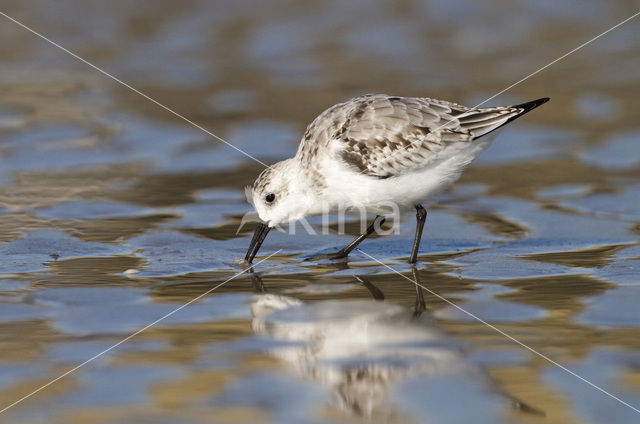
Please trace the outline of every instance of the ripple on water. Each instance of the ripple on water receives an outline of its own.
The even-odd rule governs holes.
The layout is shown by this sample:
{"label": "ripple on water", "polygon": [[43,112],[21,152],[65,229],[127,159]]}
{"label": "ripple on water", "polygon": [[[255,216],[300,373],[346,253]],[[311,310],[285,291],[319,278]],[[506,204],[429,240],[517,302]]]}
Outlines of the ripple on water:
{"label": "ripple on water", "polygon": [[[311,19],[308,15],[297,18],[264,22],[259,23],[248,33],[248,42],[243,48],[241,52],[250,62],[260,67],[263,72],[280,85],[291,87],[301,86],[320,83],[327,80],[325,64],[308,54],[310,45],[322,32],[326,30],[326,26],[320,19]],[[297,34],[298,36],[292,38],[290,34]]]}
{"label": "ripple on water", "polygon": [[153,390],[153,386],[168,382],[184,376],[184,371],[176,366],[153,364],[119,364],[115,365],[105,364],[102,360],[97,360],[89,367],[85,367],[77,371],[74,376],[82,389],[59,397],[55,402],[66,407],[104,407],[108,406],[144,404],[149,402]]}
{"label": "ripple on water", "polygon": [[230,223],[228,217],[241,215],[252,210],[251,206],[247,202],[228,201],[216,203],[203,202],[188,204],[177,206],[171,209],[171,213],[178,215],[178,217],[167,221],[162,224],[163,227],[177,229],[204,228],[217,226]]}
{"label": "ripple on water", "polygon": [[129,253],[126,249],[121,246],[111,244],[91,242],[82,242],[61,231],[53,230],[37,230],[23,233],[22,238],[5,244],[0,245],[0,254],[4,258],[0,265],[0,273],[13,273],[32,272],[47,269],[46,263],[55,260],[83,256],[108,256]]}
{"label": "ripple on water", "polygon": [[[76,365],[83,362],[104,351],[112,347],[117,342],[73,340],[54,344],[49,348],[46,354],[47,359],[57,364]],[[134,340],[123,344],[117,347],[116,354],[135,352],[158,352],[166,349],[169,345],[168,341],[156,339],[158,340]],[[115,355],[112,352],[111,356]]]}
{"label": "ripple on water", "polygon": [[0,389],[6,389],[17,383],[19,383],[25,380],[34,379],[40,379],[43,375],[47,375],[48,367],[42,363],[35,363],[3,362],[0,366]]}
{"label": "ripple on water", "polygon": [[501,294],[507,294],[515,291],[514,289],[501,286],[486,284],[478,284],[476,287],[480,290],[457,295],[458,298],[462,297],[466,299],[462,302],[457,302],[458,305],[466,311],[475,316],[474,317],[452,306],[447,306],[437,310],[434,314],[435,318],[451,321],[474,322],[479,318],[487,322],[493,323],[520,322],[529,322],[547,317],[547,311],[542,308],[498,299]]}
{"label": "ripple on water", "polygon": [[5,131],[15,130],[21,128],[26,124],[27,120],[25,115],[19,111],[15,109],[0,106],[0,130]]}
{"label": "ripple on water", "polygon": [[66,202],[48,207],[38,208],[32,210],[39,219],[66,220],[74,219],[85,220],[107,218],[115,218],[141,216],[155,213],[159,213],[157,209],[145,208],[126,203],[96,201],[78,200],[76,201]]}
{"label": "ripple on water", "polygon": [[0,323],[6,323],[24,321],[43,320],[51,317],[55,315],[55,312],[50,309],[48,305],[40,304],[10,303],[2,302],[2,305],[0,313]]}
{"label": "ripple on water", "polygon": [[537,197],[544,200],[552,200],[578,198],[589,194],[591,189],[590,185],[584,184],[565,184],[561,185],[558,185],[545,188],[536,193]]}
{"label": "ripple on water", "polygon": [[226,263],[233,263],[235,257],[222,247],[221,242],[185,234],[175,231],[159,231],[147,233],[130,239],[124,244],[129,250],[138,252],[137,255],[144,258],[145,262],[137,277],[164,277],[223,268],[227,268]]}
{"label": "ripple on water", "polygon": [[581,153],[580,158],[584,163],[608,170],[617,171],[621,171],[630,170],[636,168],[640,165],[640,132],[636,131],[615,135],[604,143]]}
{"label": "ripple on water", "polygon": [[[481,424],[494,424],[508,422],[506,417],[511,405],[510,401],[502,397],[493,390],[488,382],[480,376],[474,379],[464,375],[435,375],[433,376],[418,376],[399,383],[396,395],[402,411],[417,420],[422,422],[426,417],[429,421],[458,423],[471,422]],[[453,398],[458,405],[464,405],[464,408],[452,407],[442,407],[442,405],[449,405]]]}
{"label": "ripple on water", "polygon": [[265,371],[252,371],[243,375],[225,388],[223,392],[210,400],[208,404],[216,410],[234,409],[239,407],[258,408],[266,412],[274,422],[281,423],[314,422],[314,417],[319,417],[326,399],[326,390],[313,383],[289,376],[285,373],[280,373]]}
{"label": "ripple on water", "polygon": [[496,166],[502,164],[509,164],[532,161],[539,161],[566,156],[574,150],[579,136],[576,132],[551,128],[528,128],[524,126],[506,127],[496,139],[474,162],[475,164]]}
{"label": "ripple on water", "polygon": [[589,120],[604,121],[612,119],[619,113],[621,106],[617,98],[597,93],[586,93],[576,99],[576,111],[584,118]]}
{"label": "ripple on water", "polygon": [[52,124],[23,130],[19,133],[8,136],[3,141],[3,155],[10,159],[2,162],[1,176],[8,177],[16,172],[49,170],[54,169],[61,169],[74,166],[86,166],[109,163],[111,157],[97,153],[101,148],[98,144],[98,138],[88,129],[76,126],[61,124]]}
{"label": "ripple on water", "polygon": [[0,292],[18,292],[27,290],[30,286],[28,282],[19,280],[0,279]]}
{"label": "ripple on water", "polygon": [[[112,335],[133,332],[161,318],[175,310],[193,298],[187,298],[184,303],[154,301],[145,290],[128,287],[63,287],[43,290],[34,296],[37,303],[48,304],[52,324],[59,332],[76,336],[89,335]],[[219,320],[242,318],[247,318],[249,313],[246,305],[249,298],[247,294],[227,294],[207,297],[169,316],[157,325],[161,326],[200,323]]]}
{"label": "ripple on water", "polygon": [[207,102],[215,113],[233,113],[246,112],[256,106],[257,102],[256,94],[252,91],[239,89],[230,89],[217,92],[209,98]]}
{"label": "ripple on water", "polygon": [[[640,221],[640,185],[634,185],[620,188],[617,192],[611,193],[598,193],[589,195],[582,197],[575,197],[559,200],[558,204],[565,208],[595,215],[608,216],[617,220],[625,220],[635,222]],[[640,142],[637,148],[640,149]]]}
{"label": "ripple on water", "polygon": [[251,151],[252,156],[268,161],[280,160],[284,157],[290,157],[295,150],[301,137],[301,133],[295,130],[289,125],[271,121],[243,121],[241,125],[233,126],[226,135],[226,140],[233,145],[238,148],[245,151]]}
{"label": "ripple on water", "polygon": [[640,245],[634,245],[615,252],[610,263],[598,268],[594,272],[595,276],[603,280],[621,285],[640,286]]}
{"label": "ripple on water", "polygon": [[605,244],[613,244],[617,242],[630,242],[636,240],[636,236],[630,231],[628,223],[606,216],[584,216],[562,211],[545,209],[535,202],[505,197],[491,197],[485,196],[450,206],[455,210],[490,212],[497,214],[528,229],[528,238],[541,240],[545,239],[550,240],[558,239],[562,243],[571,240]]}
{"label": "ripple on water", "polygon": [[550,244],[548,240],[533,240],[527,239],[527,242],[514,242],[468,253],[445,262],[457,266],[454,275],[469,279],[494,280],[518,278],[527,278],[571,274],[579,274],[587,271],[566,266],[522,259],[518,256],[531,252],[532,247],[545,251],[555,251],[574,243],[560,244]]}
{"label": "ripple on water", "polygon": [[[549,366],[543,374],[544,381],[550,384],[571,402],[579,417],[583,422],[622,424],[636,422],[638,418],[638,412],[633,410],[599,391],[557,367]],[[640,367],[640,357],[637,352],[613,349],[604,349],[600,348],[591,352],[583,359],[570,364],[565,364],[569,369],[594,384],[605,389],[609,393],[637,407],[640,403],[640,395],[637,391],[621,383],[621,377],[630,370]]]}
{"label": "ripple on water", "polygon": [[586,306],[583,312],[576,317],[576,321],[583,325],[591,327],[617,327],[636,328],[640,320],[640,308],[637,306],[640,298],[640,279],[636,279],[636,285],[618,287],[607,291],[599,296],[590,298],[585,300]]}

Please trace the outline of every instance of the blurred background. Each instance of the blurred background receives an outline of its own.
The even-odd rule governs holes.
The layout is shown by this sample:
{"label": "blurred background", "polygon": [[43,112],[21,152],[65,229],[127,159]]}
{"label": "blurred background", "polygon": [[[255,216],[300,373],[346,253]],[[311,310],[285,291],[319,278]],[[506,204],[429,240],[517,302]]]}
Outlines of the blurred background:
{"label": "blurred background", "polygon": [[[640,95],[640,18],[635,18],[488,103],[505,106],[549,95],[552,101],[503,131],[496,141],[429,210],[418,269],[413,272],[406,263],[413,234],[412,218],[398,236],[366,240],[361,249],[400,272],[393,272],[358,251],[345,262],[303,261],[304,257],[347,244],[350,235],[270,234],[261,251],[262,257],[283,250],[256,267],[257,275],[237,278],[56,383],[0,414],[0,422],[183,423],[222,422],[348,422],[627,423],[639,420],[637,413],[425,291],[425,312],[410,277],[632,405],[640,408]],[[242,190],[262,171],[262,166],[0,15],[0,410],[240,271],[235,261],[246,253],[252,227],[235,234],[242,215],[250,209]],[[268,164],[293,154],[307,124],[325,108],[356,95],[372,93],[439,98],[473,106],[639,11],[636,1],[307,1],[19,1],[0,1],[1,11]],[[355,234],[360,226],[355,222],[346,229]]]}

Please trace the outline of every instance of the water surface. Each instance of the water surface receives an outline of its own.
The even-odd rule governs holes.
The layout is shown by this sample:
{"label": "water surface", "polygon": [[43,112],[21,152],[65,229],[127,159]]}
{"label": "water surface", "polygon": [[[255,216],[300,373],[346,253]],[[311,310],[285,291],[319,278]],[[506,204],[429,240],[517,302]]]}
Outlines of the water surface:
{"label": "water surface", "polygon": [[[553,100],[504,131],[455,186],[432,201],[417,269],[406,264],[413,235],[413,217],[401,222],[399,235],[369,239],[345,261],[303,260],[311,255],[341,247],[357,232],[358,222],[346,226],[351,235],[270,234],[257,261],[281,250],[255,268],[255,274],[234,277],[251,237],[251,225],[235,233],[249,207],[243,192],[263,167],[2,17],[0,92],[0,409],[213,288],[218,288],[0,415],[1,422],[151,422],[174,423],[235,422],[626,423],[639,421],[637,413],[531,351],[539,352],[636,408],[640,407],[640,162],[638,21],[632,21],[492,101],[501,104],[548,96]],[[430,96],[470,104],[481,101],[634,13],[634,2],[396,2],[319,2],[258,4],[254,2],[68,2],[2,2],[2,10],[268,164],[292,155],[307,123],[326,107],[355,95],[371,92]],[[529,346],[530,351],[495,329]]]}

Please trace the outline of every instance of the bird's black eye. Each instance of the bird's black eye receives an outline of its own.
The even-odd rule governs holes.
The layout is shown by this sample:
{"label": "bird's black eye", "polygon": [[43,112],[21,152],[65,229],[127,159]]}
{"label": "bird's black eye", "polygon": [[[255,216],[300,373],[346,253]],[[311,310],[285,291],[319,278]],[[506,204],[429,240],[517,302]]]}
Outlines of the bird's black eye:
{"label": "bird's black eye", "polygon": [[266,195],[265,199],[267,203],[272,203],[275,199],[275,194],[271,193],[267,195]]}

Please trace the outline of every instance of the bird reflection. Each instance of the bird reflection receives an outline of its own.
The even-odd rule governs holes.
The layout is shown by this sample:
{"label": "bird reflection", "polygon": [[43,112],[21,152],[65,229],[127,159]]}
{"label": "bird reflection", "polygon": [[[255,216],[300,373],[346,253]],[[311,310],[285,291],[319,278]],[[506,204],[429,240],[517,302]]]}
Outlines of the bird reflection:
{"label": "bird reflection", "polygon": [[[419,284],[415,284],[416,295],[413,314],[414,320],[420,317],[425,310],[426,312],[426,306],[422,287]],[[417,269],[416,270],[415,264],[411,266],[412,271],[413,281],[417,283],[419,281]]]}
{"label": "bird reflection", "polygon": [[253,267],[251,267],[248,272],[252,283],[252,287],[255,293],[265,293],[266,291],[264,284],[262,280],[254,271]]}
{"label": "bird reflection", "polygon": [[357,299],[328,300],[306,303],[292,297],[267,293],[261,278],[256,273],[251,273],[253,288],[257,293],[251,306],[253,318],[252,325],[254,331],[271,337],[285,343],[269,352],[287,363],[302,377],[319,382],[330,390],[334,406],[357,415],[382,417],[397,414],[390,402],[390,389],[395,381],[403,377],[424,373],[435,374],[457,372],[461,367],[457,345],[447,340],[434,326],[424,326],[424,320],[417,320],[426,309],[422,289],[417,286],[415,304],[413,310],[391,302],[384,302],[384,293],[365,277],[359,276],[355,278],[366,288],[376,302]]}
{"label": "bird reflection", "polygon": [[[384,421],[393,421],[404,414],[394,399],[393,390],[396,384],[415,377],[442,377],[461,378],[477,387],[487,386],[487,392],[496,392],[485,373],[465,360],[458,345],[437,329],[426,312],[426,305],[417,270],[413,266],[412,275],[417,284],[415,301],[412,309],[386,301],[383,292],[365,277],[355,276],[356,280],[368,290],[375,302],[359,299],[341,299],[305,302],[290,296],[269,293],[259,275],[250,272],[253,287],[256,293],[251,304],[253,330],[259,334],[267,335],[277,341],[270,353],[285,362],[300,377],[320,383],[330,392],[333,406],[349,413]],[[508,396],[495,394],[498,402],[509,408],[536,415],[545,414]]]}

